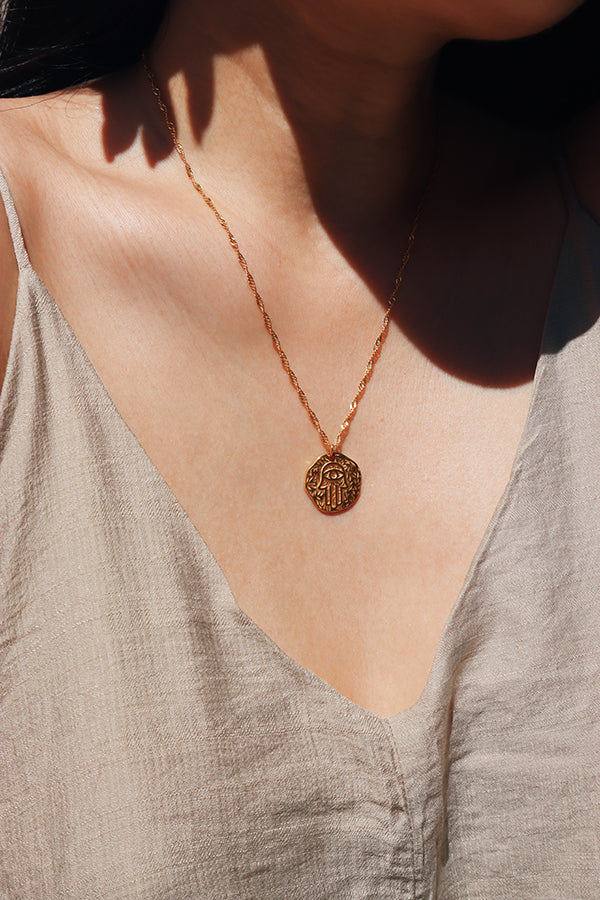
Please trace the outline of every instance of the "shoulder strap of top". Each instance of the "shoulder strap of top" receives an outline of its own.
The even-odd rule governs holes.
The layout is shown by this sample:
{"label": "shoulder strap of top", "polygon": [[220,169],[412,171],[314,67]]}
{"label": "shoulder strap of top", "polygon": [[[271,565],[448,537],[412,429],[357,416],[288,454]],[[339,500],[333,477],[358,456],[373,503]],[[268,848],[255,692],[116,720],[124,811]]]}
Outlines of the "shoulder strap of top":
{"label": "shoulder strap of top", "polygon": [[22,231],[14,201],[5,176],[0,168],[0,196],[2,199],[7,217],[14,250],[18,265],[20,271],[31,266],[24,241]]}

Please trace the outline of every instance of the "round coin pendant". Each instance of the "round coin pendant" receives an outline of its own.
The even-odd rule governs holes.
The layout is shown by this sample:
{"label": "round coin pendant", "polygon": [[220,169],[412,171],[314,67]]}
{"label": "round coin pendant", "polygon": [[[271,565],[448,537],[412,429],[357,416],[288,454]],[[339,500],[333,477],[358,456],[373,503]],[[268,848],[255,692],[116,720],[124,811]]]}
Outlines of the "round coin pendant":
{"label": "round coin pendant", "polygon": [[323,513],[331,515],[342,513],[351,508],[357,501],[360,493],[361,483],[361,473],[357,464],[346,456],[335,451],[332,458],[327,453],[318,458],[306,472],[305,488],[317,509]]}

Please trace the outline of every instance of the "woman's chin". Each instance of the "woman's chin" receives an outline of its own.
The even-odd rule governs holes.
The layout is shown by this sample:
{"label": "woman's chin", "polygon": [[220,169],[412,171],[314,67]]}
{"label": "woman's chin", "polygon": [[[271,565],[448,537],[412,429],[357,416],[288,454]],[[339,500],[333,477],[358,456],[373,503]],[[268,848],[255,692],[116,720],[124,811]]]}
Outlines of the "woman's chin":
{"label": "woman's chin", "polygon": [[478,0],[474,3],[470,1],[466,3],[451,3],[455,17],[459,8],[464,9],[464,17],[461,23],[463,33],[456,36],[481,40],[508,40],[520,38],[540,32],[556,24],[573,12],[583,4],[583,0]]}

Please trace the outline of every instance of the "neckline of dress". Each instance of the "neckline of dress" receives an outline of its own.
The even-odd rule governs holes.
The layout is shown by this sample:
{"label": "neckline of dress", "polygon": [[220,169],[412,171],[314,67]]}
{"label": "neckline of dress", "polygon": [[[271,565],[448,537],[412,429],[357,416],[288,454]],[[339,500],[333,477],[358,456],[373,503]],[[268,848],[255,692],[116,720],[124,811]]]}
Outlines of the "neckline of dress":
{"label": "neckline of dress", "polygon": [[[411,706],[390,715],[380,715],[362,706],[344,695],[317,674],[286,653],[240,606],[220,565],[200,532],[163,476],[123,417],[83,345],[43,280],[32,265],[25,249],[27,265],[21,267],[19,281],[29,273],[36,283],[39,295],[50,314],[68,335],[93,383],[106,402],[118,427],[125,430],[133,440],[133,445],[164,495],[166,502],[183,524],[192,543],[209,563],[227,599],[230,611],[246,627],[252,629],[262,642],[271,649],[285,666],[325,693],[345,710],[359,715],[374,727],[397,728],[426,714],[452,643],[455,620],[462,614],[472,591],[476,574],[499,531],[502,522],[513,500],[516,486],[515,473],[524,464],[535,410],[539,403],[543,372],[549,355],[549,328],[566,273],[566,255],[573,224],[574,206],[569,202],[566,221],[549,299],[540,350],[537,361],[529,407],[507,483],[470,564],[461,589],[453,604],[437,645],[431,667],[424,687],[419,697]],[[19,299],[22,293],[20,285],[6,375],[8,379],[14,353],[15,335],[20,318]],[[3,390],[0,394],[0,410],[2,406]]]}

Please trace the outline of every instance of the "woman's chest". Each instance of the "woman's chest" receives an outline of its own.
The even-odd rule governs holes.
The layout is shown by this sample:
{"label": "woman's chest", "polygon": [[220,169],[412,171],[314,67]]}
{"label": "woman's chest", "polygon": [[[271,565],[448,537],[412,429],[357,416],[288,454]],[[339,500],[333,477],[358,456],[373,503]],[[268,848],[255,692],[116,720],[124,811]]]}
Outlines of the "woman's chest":
{"label": "woman's chest", "polygon": [[[108,297],[73,325],[122,416],[216,558],[240,607],[284,652],[355,702],[385,716],[411,706],[422,692],[444,626],[510,476],[529,406],[531,386],[503,391],[474,388],[433,369],[393,331],[342,448],[362,468],[361,494],[354,508],[333,517],[318,512],[305,491],[306,470],[325,450],[260,325],[251,349],[219,343],[199,330],[148,315],[143,321],[126,303],[116,310]],[[306,370],[314,404],[333,437],[345,415],[363,360],[338,367],[331,398],[327,389],[330,374],[312,370],[309,353],[297,368]]]}
{"label": "woman's chest", "polygon": [[[325,448],[281,365],[247,285],[211,232],[203,252],[173,259],[173,235],[158,234],[152,249],[147,226],[133,242],[112,225],[95,233],[91,219],[75,259],[61,250],[60,228],[42,230],[39,267],[123,418],[220,564],[238,604],[287,654],[359,704],[385,715],[412,705],[421,694],[444,627],[509,478],[529,408],[531,384],[501,389],[480,387],[446,373],[406,338],[395,321],[341,449],[361,467],[362,483],[359,502],[343,515],[325,516],[314,507],[304,488],[306,471]],[[346,415],[381,325],[382,307],[367,289],[345,293],[317,269],[294,285],[275,269],[265,280],[275,327],[311,406],[333,441]],[[417,287],[409,289],[415,310],[422,301]],[[330,302],[332,283],[339,301]],[[90,264],[81,267],[82,251]]]}

